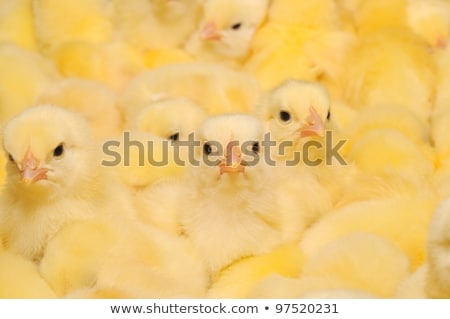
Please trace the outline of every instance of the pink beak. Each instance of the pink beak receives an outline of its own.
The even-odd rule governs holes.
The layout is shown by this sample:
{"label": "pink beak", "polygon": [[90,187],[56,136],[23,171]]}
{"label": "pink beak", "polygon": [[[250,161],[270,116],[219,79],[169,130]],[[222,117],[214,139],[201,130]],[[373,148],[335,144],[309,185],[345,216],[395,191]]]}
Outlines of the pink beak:
{"label": "pink beak", "polygon": [[324,124],[322,119],[313,107],[311,106],[309,110],[310,114],[306,120],[306,125],[302,126],[298,131],[300,132],[300,137],[321,136],[325,135],[324,134]]}
{"label": "pink beak", "polygon": [[28,149],[22,161],[19,165],[20,170],[22,179],[26,185],[29,185],[36,182],[40,180],[47,179],[47,175],[48,169],[44,168],[39,168],[39,160],[34,156],[32,152]]}
{"label": "pink beak", "polygon": [[223,37],[222,36],[218,30],[217,26],[214,21],[208,21],[203,27],[200,34],[201,39],[206,40],[219,40]]}
{"label": "pink beak", "polygon": [[239,146],[235,145],[231,146],[231,152],[230,149],[230,144],[228,144],[226,149],[227,151],[223,160],[219,164],[220,171],[220,175],[227,173],[245,173],[245,164],[242,158],[242,154]]}

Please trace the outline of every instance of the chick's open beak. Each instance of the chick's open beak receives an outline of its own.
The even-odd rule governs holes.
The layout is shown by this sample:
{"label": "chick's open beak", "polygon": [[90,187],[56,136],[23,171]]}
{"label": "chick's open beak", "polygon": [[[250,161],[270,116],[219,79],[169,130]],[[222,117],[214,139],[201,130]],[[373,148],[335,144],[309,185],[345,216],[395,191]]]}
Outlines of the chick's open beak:
{"label": "chick's open beak", "polygon": [[313,107],[311,106],[309,110],[309,115],[306,120],[306,124],[304,125],[298,130],[300,134],[300,137],[321,136],[325,135],[324,134],[324,124],[322,119]]}
{"label": "chick's open beak", "polygon": [[200,35],[201,39],[206,40],[220,40],[222,37],[221,33],[219,31],[217,26],[214,21],[208,21],[203,27],[200,33]]}
{"label": "chick's open beak", "polygon": [[20,172],[23,180],[26,185],[29,185],[36,182],[40,180],[47,179],[47,175],[48,169],[39,167],[39,161],[33,154],[30,150],[28,150],[19,166]]}
{"label": "chick's open beak", "polygon": [[245,162],[242,158],[242,154],[239,146],[234,144],[236,142],[230,142],[227,146],[225,155],[221,162],[219,163],[220,175],[227,173],[245,173]]}

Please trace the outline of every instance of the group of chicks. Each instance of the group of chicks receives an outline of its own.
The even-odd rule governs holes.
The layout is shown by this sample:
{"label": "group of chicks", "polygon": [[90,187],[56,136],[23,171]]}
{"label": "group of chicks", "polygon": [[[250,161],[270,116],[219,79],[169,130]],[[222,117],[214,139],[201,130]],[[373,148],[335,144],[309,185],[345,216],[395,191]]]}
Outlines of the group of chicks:
{"label": "group of chicks", "polygon": [[450,116],[450,45],[450,0],[80,0],[76,2],[53,0],[5,0],[0,3],[0,114],[4,155],[0,156],[2,186],[0,201],[0,298],[450,298],[450,141],[448,137]]}

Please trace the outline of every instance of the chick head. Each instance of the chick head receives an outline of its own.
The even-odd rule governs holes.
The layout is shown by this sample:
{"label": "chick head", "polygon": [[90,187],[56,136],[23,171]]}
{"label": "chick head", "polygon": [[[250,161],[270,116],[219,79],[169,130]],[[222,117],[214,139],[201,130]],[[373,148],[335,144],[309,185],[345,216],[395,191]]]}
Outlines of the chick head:
{"label": "chick head", "polygon": [[257,112],[271,134],[271,138],[278,143],[286,141],[292,142],[294,148],[301,144],[304,139],[310,137],[323,136],[331,115],[330,110],[330,100],[327,89],[319,83],[289,79],[265,95],[258,107]]}
{"label": "chick head", "polygon": [[262,185],[266,170],[263,152],[262,144],[264,136],[264,131],[262,123],[256,118],[250,115],[234,113],[211,117],[204,121],[197,131],[195,141],[200,142],[195,149],[195,158],[200,165],[193,165],[192,170],[197,173],[197,177],[200,184],[205,187],[218,187],[224,191],[235,190],[260,185]]}
{"label": "chick head", "polygon": [[207,112],[201,107],[187,98],[170,98],[153,102],[142,109],[139,113],[136,120],[136,129],[140,131],[151,133],[162,138],[176,142],[180,140],[188,140],[189,135],[195,131],[195,130],[207,116]]}
{"label": "chick head", "polygon": [[266,17],[269,0],[263,0],[234,1],[225,0],[209,0],[205,3],[204,14],[204,18],[196,35],[201,42],[206,46],[210,47],[211,50],[223,56],[231,58],[242,58],[246,56],[249,51],[251,40],[257,29]]}
{"label": "chick head", "polygon": [[7,165],[7,186],[21,191],[23,195],[41,193],[57,196],[74,187],[81,181],[89,181],[91,174],[95,169],[95,157],[93,157],[92,138],[88,122],[83,117],[72,111],[49,105],[38,105],[25,110],[9,121],[4,128],[3,135],[3,148],[9,158]]}

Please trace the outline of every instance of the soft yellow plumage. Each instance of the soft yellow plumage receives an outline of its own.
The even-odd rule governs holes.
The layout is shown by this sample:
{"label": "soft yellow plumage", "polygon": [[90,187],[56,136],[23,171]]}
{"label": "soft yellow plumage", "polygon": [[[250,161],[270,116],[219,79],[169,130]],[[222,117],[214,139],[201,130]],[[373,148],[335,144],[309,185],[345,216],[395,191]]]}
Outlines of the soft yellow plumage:
{"label": "soft yellow plumage", "polygon": [[9,158],[7,169],[7,182],[1,200],[0,230],[6,248],[37,261],[42,257],[46,244],[62,227],[75,221],[90,218],[96,215],[112,215],[119,214],[125,218],[132,217],[133,209],[125,190],[121,188],[107,174],[100,164],[100,159],[90,132],[88,123],[80,114],[54,106],[40,105],[29,109],[16,116],[4,127],[3,140],[4,149]]}
{"label": "soft yellow plumage", "polygon": [[168,49],[181,47],[196,27],[200,18],[203,0],[176,0],[172,1],[158,0],[149,1],[145,0],[132,1],[120,0],[112,1],[114,8],[114,19],[116,30],[120,38],[126,41],[138,50],[144,52],[147,50]]}
{"label": "soft yellow plumage", "polygon": [[73,78],[66,78],[66,79],[58,81],[42,92],[34,102],[38,104],[46,104],[57,105],[81,113],[86,117],[90,124],[93,134],[96,139],[102,139],[116,135],[121,132],[123,127],[122,116],[117,106],[117,95],[115,91],[108,87],[98,82]]}
{"label": "soft yellow plumage", "polygon": [[39,94],[50,85],[59,79],[59,73],[53,64],[45,58],[34,52],[26,50],[12,44],[0,44],[0,67],[2,71],[0,74],[0,123],[4,124],[12,117],[31,105]]}
{"label": "soft yellow plumage", "polygon": [[34,28],[32,6],[32,0],[21,0],[12,2],[7,1],[3,1],[0,7],[0,42],[10,42],[26,49],[35,50],[37,49],[37,43]]}
{"label": "soft yellow plumage", "polygon": [[51,53],[51,57],[62,74],[67,77],[78,77],[98,81],[107,85],[115,89],[120,90],[127,85],[129,80],[145,69],[144,59],[143,56],[125,42],[117,41],[113,41],[101,43],[90,43],[86,41],[73,41],[66,42],[56,47]]}
{"label": "soft yellow plumage", "polygon": [[277,274],[285,277],[294,278],[299,276],[304,262],[303,254],[296,243],[289,243],[280,246],[267,253],[255,256],[244,258],[235,262],[220,272],[214,280],[212,285],[207,294],[208,298],[248,298],[252,288],[263,279],[274,274]]}
{"label": "soft yellow plumage", "polygon": [[309,257],[326,245],[334,240],[352,232],[365,232],[377,235],[388,239],[397,247],[402,250],[409,259],[412,269],[416,268],[424,262],[426,254],[426,243],[429,223],[437,201],[436,195],[424,193],[413,198],[409,195],[404,198],[378,199],[355,202],[349,205],[331,212],[310,228],[303,237],[301,244],[306,256]]}
{"label": "soft yellow plumage", "polygon": [[356,109],[360,110],[370,106],[385,105],[396,105],[410,109],[423,120],[428,121],[433,105],[436,80],[436,67],[433,57],[427,48],[423,40],[406,28],[386,28],[363,36],[348,54],[343,64],[340,80],[344,100]]}
{"label": "soft yellow plumage", "polygon": [[32,298],[45,299],[56,298],[56,295],[44,279],[40,274],[36,265],[22,256],[6,251],[0,251],[0,298],[5,299],[34,299]]}
{"label": "soft yellow plumage", "polygon": [[330,0],[315,2],[302,2],[287,0],[274,0],[270,8],[267,21],[256,33],[251,47],[252,53],[245,63],[245,69],[256,76],[264,89],[272,89],[282,81],[293,77],[308,80],[319,80],[333,84],[339,72],[341,62],[353,40],[353,35],[341,29],[341,25],[335,2]]}
{"label": "soft yellow plumage", "polygon": [[107,41],[111,38],[113,31],[111,2],[103,0],[89,1],[91,0],[83,0],[76,3],[72,2],[63,2],[52,0],[33,0],[33,10],[36,35],[40,45],[44,52],[49,52],[54,48],[68,42],[77,41],[93,43],[99,43]]}
{"label": "soft yellow plumage", "polygon": [[123,111],[127,121],[134,118],[143,107],[153,101],[173,97],[187,97],[207,110],[208,114],[213,115],[230,112],[249,112],[260,95],[260,87],[258,81],[252,76],[242,71],[237,71],[221,65],[202,63],[188,63],[163,66],[155,69],[145,71],[130,81],[123,91],[119,99],[119,104]]}
{"label": "soft yellow plumage", "polygon": [[399,282],[407,276],[409,263],[403,252],[386,239],[376,235],[358,232],[354,232],[335,240],[318,250],[304,263],[301,276],[295,279],[278,276],[268,277],[255,286],[250,295],[251,298],[308,298],[327,291],[327,298],[339,298],[341,291],[353,291],[356,295],[374,298],[388,298],[392,297]]}

